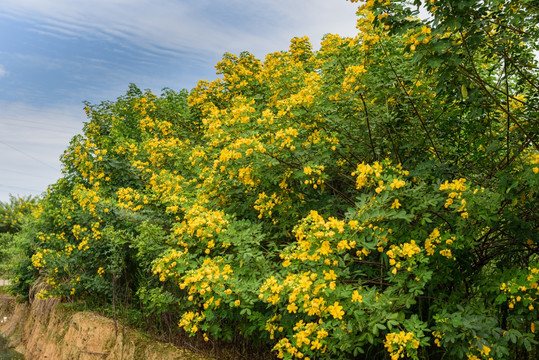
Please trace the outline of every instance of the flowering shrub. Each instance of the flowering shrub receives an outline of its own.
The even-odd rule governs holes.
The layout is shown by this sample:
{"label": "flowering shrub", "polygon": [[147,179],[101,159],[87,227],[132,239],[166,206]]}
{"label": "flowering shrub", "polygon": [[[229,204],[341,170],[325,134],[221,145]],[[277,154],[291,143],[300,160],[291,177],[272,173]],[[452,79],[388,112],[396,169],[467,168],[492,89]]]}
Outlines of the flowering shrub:
{"label": "flowering shrub", "polygon": [[[469,19],[462,13],[434,0],[425,5],[434,16],[430,22],[417,20],[402,1],[367,1],[359,9],[358,35],[352,39],[328,34],[315,52],[307,38],[293,38],[289,50],[268,54],[263,62],[248,53],[226,54],[216,67],[220,78],[201,81],[189,94],[166,89],[160,97],[131,86],[126,95],[114,101],[85,107],[89,118],[82,135],[75,137],[63,156],[64,175],[48,192],[22,232],[28,257],[16,267],[16,287],[22,294],[30,284],[42,283],[39,296],[130,306],[149,316],[170,315],[185,332],[205,340],[246,338],[272,349],[279,359],[413,358],[518,359],[520,354],[537,352],[536,331],[539,261],[537,254],[537,225],[538,154],[533,135],[537,127],[531,121],[537,110],[530,99],[536,98],[535,75],[492,55],[488,47],[506,43],[491,29],[492,43],[479,43],[465,31],[454,31],[449,19]],[[497,19],[477,3],[482,19]],[[477,55],[467,55],[465,41],[471,41]],[[500,5],[499,14],[516,11]],[[472,33],[478,28],[466,23]]]}

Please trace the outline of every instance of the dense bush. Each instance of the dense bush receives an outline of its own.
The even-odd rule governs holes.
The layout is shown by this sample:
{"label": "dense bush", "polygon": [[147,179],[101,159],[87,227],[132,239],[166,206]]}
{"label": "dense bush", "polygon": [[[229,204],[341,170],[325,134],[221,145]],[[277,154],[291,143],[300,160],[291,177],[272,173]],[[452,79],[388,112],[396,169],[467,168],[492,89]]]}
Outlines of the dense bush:
{"label": "dense bush", "polygon": [[159,97],[131,86],[126,95],[112,102],[86,106],[89,121],[63,154],[64,176],[52,186],[20,234],[29,258],[17,265],[18,291],[39,283],[40,296],[128,306],[150,316],[173,313],[181,329],[206,338],[229,340],[242,336],[272,347],[280,359],[409,358],[523,359],[537,355],[537,305],[539,270],[537,200],[539,157],[537,146],[538,74],[533,52],[537,48],[537,8],[527,1],[497,2],[427,2],[431,18],[421,22],[402,1],[369,1],[359,8],[358,36],[351,39],[327,34],[316,52],[306,38],[293,38],[289,50],[268,54],[263,62],[248,53],[226,54],[217,65],[219,77],[212,81],[202,81],[190,93],[165,90]]}
{"label": "dense bush", "polygon": [[30,214],[35,207],[37,202],[37,198],[31,197],[20,197],[10,196],[9,202],[0,202],[0,276],[6,275],[10,270],[13,264],[21,260],[19,257],[25,258],[25,255],[20,253],[21,246],[18,241],[20,232],[27,216]]}

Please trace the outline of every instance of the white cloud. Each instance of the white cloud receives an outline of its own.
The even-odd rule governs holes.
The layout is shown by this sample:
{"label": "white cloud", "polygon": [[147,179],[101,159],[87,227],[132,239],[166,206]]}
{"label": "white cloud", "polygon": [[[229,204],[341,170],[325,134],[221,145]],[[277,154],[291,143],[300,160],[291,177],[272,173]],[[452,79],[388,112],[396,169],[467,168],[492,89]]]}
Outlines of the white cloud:
{"label": "white cloud", "polygon": [[288,46],[289,39],[294,36],[309,35],[316,46],[323,34],[330,32],[348,35],[355,34],[355,5],[343,0],[260,0],[255,2],[243,0],[187,0],[183,1],[171,0],[152,1],[148,0],[102,0],[84,1],[62,0],[3,0],[0,4],[0,13],[19,19],[23,18],[32,22],[37,30],[62,36],[85,37],[97,37],[128,42],[158,53],[165,51],[213,54],[221,55],[225,51],[237,52],[245,49],[263,57],[268,52],[282,49]]}
{"label": "white cloud", "polygon": [[0,117],[0,201],[8,201],[9,194],[32,195],[38,195],[45,190],[48,185],[54,183],[61,175],[61,165],[59,158],[68,145],[72,137],[82,131],[82,126],[85,116],[81,106],[34,107],[21,103],[0,103],[2,110]]}
{"label": "white cloud", "polygon": [[3,65],[0,64],[0,78],[1,78],[7,75],[7,72]]}

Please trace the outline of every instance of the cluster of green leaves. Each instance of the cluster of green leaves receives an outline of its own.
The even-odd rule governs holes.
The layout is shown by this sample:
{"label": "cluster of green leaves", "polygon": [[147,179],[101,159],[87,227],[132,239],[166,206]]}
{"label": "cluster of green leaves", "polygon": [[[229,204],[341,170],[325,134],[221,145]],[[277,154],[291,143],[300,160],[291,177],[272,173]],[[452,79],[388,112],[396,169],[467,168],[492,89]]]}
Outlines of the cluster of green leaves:
{"label": "cluster of green leaves", "polygon": [[7,273],[15,258],[20,248],[16,241],[17,235],[21,230],[25,218],[32,210],[36,206],[37,198],[31,197],[20,197],[10,196],[9,202],[0,202],[0,275],[3,275]]}
{"label": "cluster of green leaves", "polygon": [[293,38],[289,50],[268,54],[263,62],[248,53],[226,54],[216,67],[220,76],[212,81],[202,81],[190,92],[165,89],[160,96],[132,87],[115,101],[86,106],[89,121],[63,154],[64,176],[50,188],[18,235],[23,254],[14,268],[14,288],[18,293],[85,301],[90,304],[135,309],[145,319],[168,323],[172,318],[187,334],[228,341],[243,337],[274,350],[277,357],[286,359],[415,358],[519,359],[537,355],[536,325],[539,270],[536,204],[539,181],[539,154],[536,143],[537,119],[537,8],[529,1],[431,2],[422,5],[432,14],[427,20],[415,19],[411,1],[370,1],[359,7],[358,34],[354,39],[327,34],[316,52],[306,38]]}

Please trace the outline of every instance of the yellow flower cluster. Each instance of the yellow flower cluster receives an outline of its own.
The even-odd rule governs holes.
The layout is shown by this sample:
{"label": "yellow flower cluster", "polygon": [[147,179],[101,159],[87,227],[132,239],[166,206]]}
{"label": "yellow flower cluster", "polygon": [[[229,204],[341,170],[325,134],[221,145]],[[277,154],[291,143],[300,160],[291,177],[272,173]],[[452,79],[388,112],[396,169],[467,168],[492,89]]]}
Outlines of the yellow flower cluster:
{"label": "yellow flower cluster", "polygon": [[372,166],[363,162],[358,165],[356,171],[351,175],[356,177],[356,188],[359,189],[367,185],[371,185],[374,183],[369,179],[373,173],[377,179],[381,176],[382,169],[382,165],[377,162],[375,162]]}
{"label": "yellow flower cluster", "polygon": [[470,341],[470,345],[466,354],[468,360],[482,360],[480,359],[494,360],[494,357],[489,356],[492,350],[491,346],[487,346],[486,340],[481,338],[477,336],[474,336],[473,340]]}
{"label": "yellow flower cluster", "polygon": [[329,334],[321,325],[320,323],[312,322],[305,323],[302,319],[295,324],[293,330],[295,333],[291,339],[284,337],[274,346],[273,350],[277,352],[277,356],[280,360],[286,356],[299,359],[311,359],[307,356],[299,349],[303,348],[322,353],[326,353],[327,347],[324,343],[324,340]]}
{"label": "yellow flower cluster", "polygon": [[[393,245],[390,246],[390,250],[387,251],[386,254],[389,258],[389,263],[392,267],[391,273],[395,275],[401,267],[401,261],[397,261],[400,259],[411,258],[416,254],[421,253],[421,248],[416,244],[415,240],[411,240],[409,243],[405,243],[399,246]],[[410,271],[410,268],[407,269]]]}
{"label": "yellow flower cluster", "polygon": [[83,178],[89,180],[96,163],[94,159],[94,153],[97,148],[96,144],[89,139],[83,140],[75,137],[73,145],[62,155],[62,161],[67,164],[70,164],[71,169],[77,170]]}
{"label": "yellow flower cluster", "polygon": [[431,29],[427,26],[422,26],[421,28],[415,29],[411,29],[403,36],[404,44],[410,46],[410,51],[415,51],[417,46],[421,44],[428,44],[432,38],[431,33]]}
{"label": "yellow flower cluster", "polygon": [[43,252],[37,251],[31,258],[33,268],[34,267],[38,269],[42,267],[46,264],[46,260],[43,259],[44,252],[45,254],[47,250],[48,249],[44,249]]}
{"label": "yellow flower cluster", "polygon": [[[437,227],[431,233],[427,239],[426,239],[424,244],[427,255],[432,256],[435,252],[435,250],[443,241],[442,237]],[[441,255],[450,259],[453,258],[454,260],[451,250],[446,248],[439,251]],[[450,246],[455,242],[456,238],[457,237],[453,236],[444,241],[445,245]]]}
{"label": "yellow flower cluster", "polygon": [[[229,280],[233,271],[229,264],[222,265],[219,259],[214,260],[207,258],[199,268],[194,270],[189,271],[185,274],[177,274],[177,276],[182,276],[182,280],[180,282],[180,289],[188,289],[188,294],[192,295],[197,293],[203,296],[212,292],[216,286],[221,290],[223,290],[225,286],[221,283]],[[232,294],[232,290],[228,289],[224,291],[228,295]],[[217,307],[220,303],[215,303],[211,303]]]}
{"label": "yellow flower cluster", "polygon": [[462,197],[463,193],[468,189],[464,184],[467,180],[461,177],[460,179],[450,182],[446,180],[440,187],[439,190],[448,192],[448,197],[444,206],[447,208],[453,205],[456,200],[460,200],[457,208],[457,212],[459,212],[461,217],[468,218],[468,213],[466,210],[466,200]]}
{"label": "yellow flower cluster", "polygon": [[324,179],[322,175],[325,169],[326,168],[322,165],[316,165],[312,167],[308,166],[304,167],[303,171],[306,175],[310,177],[310,178],[304,181],[305,185],[311,184],[315,190],[318,186],[323,186],[324,182]]}
{"label": "yellow flower cluster", "polygon": [[270,334],[270,339],[275,339],[275,333],[276,331],[281,332],[283,332],[283,327],[276,324],[276,322],[280,321],[282,319],[282,315],[274,315],[273,317],[269,319],[266,323],[265,330],[269,332]]}
{"label": "yellow flower cluster", "polygon": [[419,341],[415,337],[414,333],[410,332],[401,331],[398,333],[388,333],[385,338],[384,345],[389,353],[391,360],[397,360],[402,357],[406,356],[410,357],[415,355],[419,346]]}
{"label": "yellow flower cluster", "polygon": [[137,191],[129,187],[124,188],[120,188],[116,193],[118,200],[118,206],[123,209],[127,209],[135,212],[143,209],[144,204],[148,203],[148,199]]}
{"label": "yellow flower cluster", "polygon": [[435,251],[435,249],[442,241],[441,236],[439,231],[436,227],[431,233],[427,239],[425,241],[425,249],[427,253],[427,255],[433,255]]}
{"label": "yellow flower cluster", "polygon": [[[389,26],[384,24],[382,28],[376,26],[375,21],[377,17],[374,11],[374,6],[377,0],[367,0],[364,4],[360,6],[357,13],[359,17],[356,26],[359,31],[359,35],[358,35],[361,46],[360,48],[362,52],[368,52],[382,39],[389,38],[388,33],[383,30],[388,30]],[[388,15],[387,13],[381,13],[378,18],[378,19],[383,21]],[[390,5],[390,0],[385,0],[382,6],[386,6]]]}
{"label": "yellow flower cluster", "polygon": [[[143,165],[150,165],[154,168],[161,168],[165,167],[168,160],[172,159],[178,149],[182,147],[179,139],[171,137],[169,138],[163,138],[153,137],[142,144],[143,150],[149,155],[147,164],[140,164]],[[140,167],[141,170],[147,172],[145,167]],[[161,124],[162,122],[158,123]]]}
{"label": "yellow flower cluster", "polygon": [[533,166],[533,171],[535,174],[539,174],[539,152],[533,152],[529,154],[528,154],[526,158],[526,162],[532,166]]}
{"label": "yellow flower cluster", "polygon": [[[403,188],[406,184],[406,182],[397,176],[408,176],[410,172],[403,170],[400,164],[396,166],[392,166],[390,160],[385,160],[383,163],[375,162],[371,165],[363,162],[357,166],[356,171],[351,174],[356,177],[356,188],[360,189],[364,187],[370,188],[371,187],[375,187],[375,192],[379,194],[383,191],[389,189],[393,190]],[[387,172],[387,179],[390,183],[386,184],[382,179],[382,175]]]}
{"label": "yellow flower cluster", "polygon": [[502,283],[499,289],[505,293],[508,297],[508,308],[513,309],[517,304],[521,304],[530,311],[536,310],[538,306],[537,301],[539,294],[539,267],[536,265],[528,267],[528,274],[525,279],[521,280],[517,279]]}
{"label": "yellow flower cluster", "polygon": [[283,200],[277,193],[273,193],[270,197],[264,192],[260,192],[256,200],[253,207],[259,212],[258,218],[261,219],[265,216],[271,219],[272,213],[272,209],[277,205],[282,204]]}
{"label": "yellow flower cluster", "polygon": [[294,260],[305,261],[322,261],[327,265],[332,265],[336,259],[332,258],[337,254],[346,252],[356,247],[356,241],[350,240],[343,238],[346,230],[354,230],[353,227],[357,228],[355,223],[348,224],[344,221],[331,217],[326,220],[316,211],[311,211],[310,213],[295,230],[296,242],[288,251],[283,253],[281,257],[285,259],[284,267],[288,265],[290,261]]}
{"label": "yellow flower cluster", "polygon": [[76,187],[73,193],[73,199],[77,201],[77,202],[81,208],[86,210],[95,216],[98,204],[102,201],[101,197],[99,195],[99,183],[95,183],[93,187],[89,189],[81,185]]}
{"label": "yellow flower cluster", "polygon": [[367,71],[363,65],[350,65],[346,70],[346,76],[343,81],[342,88],[344,92],[351,93],[359,91],[361,86],[361,82],[360,82],[362,74],[366,73]]}
{"label": "yellow flower cluster", "polygon": [[135,102],[133,106],[133,109],[139,112],[141,116],[145,117],[148,113],[155,110],[156,108],[155,102],[156,98],[155,95],[150,95],[150,96],[138,98]]}
{"label": "yellow flower cluster", "polygon": [[443,337],[446,334],[441,333],[438,331],[433,331],[432,334],[434,337],[434,342],[437,347],[441,347],[441,345],[440,341]]}
{"label": "yellow flower cluster", "polygon": [[198,323],[200,323],[205,318],[204,313],[189,311],[183,313],[179,322],[179,326],[188,332],[192,333],[196,333],[198,330]]}
{"label": "yellow flower cluster", "polygon": [[206,253],[208,254],[215,245],[215,243],[211,241],[214,235],[225,231],[228,225],[228,221],[225,216],[225,212],[208,209],[201,205],[196,204],[188,209],[185,209],[185,220],[178,224],[177,225],[174,230],[174,234],[180,245],[183,241],[184,237],[189,236],[195,236],[200,240],[206,241],[207,246]]}

